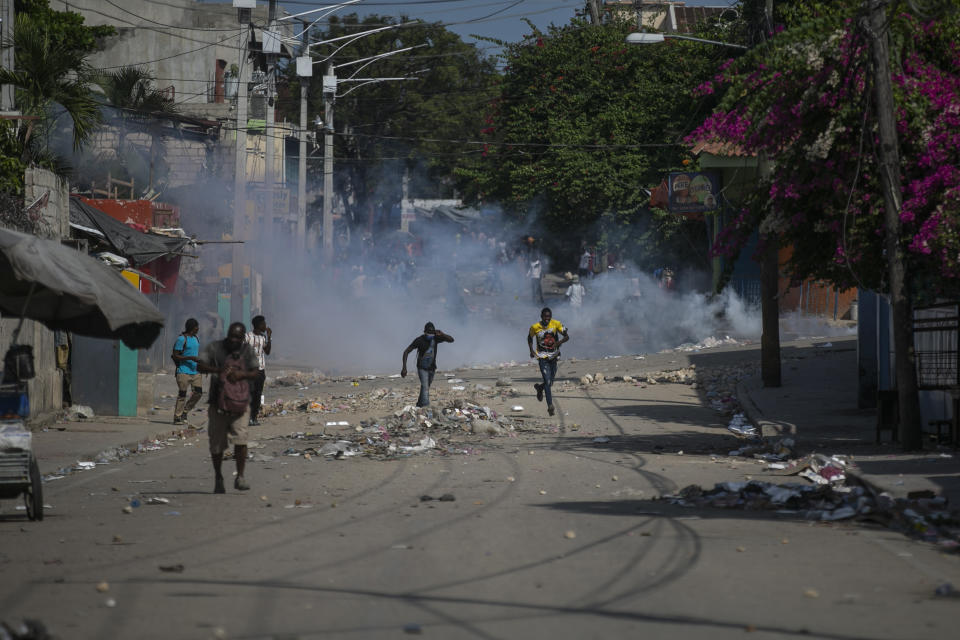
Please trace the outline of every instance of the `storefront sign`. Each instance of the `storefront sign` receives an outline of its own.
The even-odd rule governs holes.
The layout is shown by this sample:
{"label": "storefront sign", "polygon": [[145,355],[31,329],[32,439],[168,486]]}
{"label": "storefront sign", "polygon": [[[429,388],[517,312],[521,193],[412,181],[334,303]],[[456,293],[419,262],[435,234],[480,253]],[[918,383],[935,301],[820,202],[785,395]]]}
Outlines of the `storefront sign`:
{"label": "storefront sign", "polygon": [[669,174],[668,182],[669,190],[669,211],[676,213],[697,213],[712,212],[718,209],[719,178],[717,174],[709,172],[676,172]]}

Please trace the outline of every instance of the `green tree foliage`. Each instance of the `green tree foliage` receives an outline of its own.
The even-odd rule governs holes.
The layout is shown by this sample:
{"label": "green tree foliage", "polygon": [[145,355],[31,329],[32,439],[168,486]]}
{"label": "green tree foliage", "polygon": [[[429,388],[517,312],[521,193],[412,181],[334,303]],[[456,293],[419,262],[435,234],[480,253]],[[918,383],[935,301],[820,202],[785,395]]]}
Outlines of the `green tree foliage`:
{"label": "green tree foliage", "polygon": [[[842,286],[858,285],[883,290],[887,272],[884,256],[883,207],[877,152],[879,148],[869,42],[864,31],[862,0],[844,0],[827,3],[785,3],[778,17],[784,20],[781,31],[768,43],[733,65],[700,90],[723,93],[721,105],[694,134],[696,138],[730,142],[750,151],[763,151],[776,163],[771,178],[727,232],[725,250],[736,251],[752,229],[772,232],[795,249],[789,267],[796,278],[815,276]],[[956,113],[960,98],[960,1],[907,2],[890,13],[891,63],[901,162],[900,176],[903,187],[901,244],[914,292],[932,297],[960,292],[960,261],[956,252],[960,215],[960,121]],[[937,12],[914,12],[916,6],[938,4]]]}
{"label": "green tree foliage", "polygon": [[0,121],[0,193],[15,194],[20,194],[23,189],[24,173],[26,166],[20,159],[22,148],[13,121]]}
{"label": "green tree foliage", "polygon": [[[499,202],[517,220],[538,221],[553,233],[566,231],[575,236],[596,234],[591,228],[601,217],[636,231],[632,240],[642,244],[633,251],[649,255],[666,231],[673,235],[685,224],[682,218],[654,216],[645,208],[650,196],[645,190],[657,186],[669,171],[683,169],[690,160],[684,137],[709,112],[710,100],[693,98],[692,89],[711,76],[726,54],[723,50],[696,43],[671,40],[658,45],[637,46],[625,44],[625,38],[634,28],[627,23],[592,26],[579,19],[569,25],[534,32],[520,43],[503,43],[505,64],[501,95],[490,107],[483,132],[489,141],[480,170],[462,172],[473,178],[472,195],[479,200]],[[625,230],[620,228],[610,235],[624,241]],[[690,251],[690,244],[683,240],[674,249]]]}
{"label": "green tree foliage", "polygon": [[97,26],[88,26],[84,24],[84,18],[80,14],[70,11],[56,11],[50,8],[48,0],[15,0],[15,13],[19,16],[26,16],[34,22],[44,26],[51,35],[52,39],[67,50],[79,55],[85,56],[101,48],[100,44],[103,39],[117,34],[114,27],[105,25]]}
{"label": "green tree foliage", "polygon": [[85,60],[85,54],[60,31],[47,25],[42,18],[24,13],[17,15],[13,31],[13,44],[15,48],[15,69],[0,68],[0,83],[14,85],[16,105],[24,115],[37,117],[21,129],[18,135],[21,159],[25,163],[36,162],[56,168],[58,164],[51,155],[49,142],[59,128],[70,124],[74,149],[78,149],[100,122],[99,110],[88,89],[92,73]]}
{"label": "green tree foliage", "polygon": [[[309,93],[311,119],[324,114],[321,80],[328,61],[337,65],[412,46],[419,48],[374,62],[342,67],[335,72],[342,81],[353,75],[358,78],[414,77],[420,79],[366,84],[344,81],[339,84],[334,112],[335,142],[335,177],[337,192],[353,195],[350,214],[355,222],[366,221],[374,208],[388,209],[400,200],[402,175],[409,171],[411,197],[452,197],[456,187],[455,168],[475,162],[480,153],[448,141],[477,135],[485,103],[495,95],[497,74],[494,61],[438,23],[415,22],[408,25],[333,44],[313,47],[310,51],[316,62]],[[384,16],[367,16],[361,19],[355,14],[331,19],[326,29],[313,31],[310,39],[316,42],[408,21]],[[299,121],[299,99],[281,104],[288,118]],[[320,161],[309,166],[315,181],[323,175]]]}
{"label": "green tree foliage", "polygon": [[[109,73],[99,73],[94,80],[103,92],[106,121],[117,128],[118,142],[115,160],[106,164],[97,163],[83,171],[86,179],[104,180],[108,170],[116,177],[123,179],[134,178],[136,183],[151,186],[165,177],[169,169],[164,159],[164,145],[165,115],[178,113],[178,109],[174,99],[154,86],[154,77],[145,67],[125,66]],[[129,145],[127,139],[131,132],[144,132],[149,135],[150,145],[148,150]]]}

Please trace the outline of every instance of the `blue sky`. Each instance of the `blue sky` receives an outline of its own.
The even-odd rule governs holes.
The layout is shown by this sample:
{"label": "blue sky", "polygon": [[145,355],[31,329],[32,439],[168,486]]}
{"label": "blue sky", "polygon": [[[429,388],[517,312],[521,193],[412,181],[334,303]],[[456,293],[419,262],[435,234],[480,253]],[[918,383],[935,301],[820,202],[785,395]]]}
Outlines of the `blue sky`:
{"label": "blue sky", "polygon": [[[343,9],[339,13],[356,12],[395,16],[405,15],[411,18],[419,18],[430,22],[441,21],[448,24],[450,29],[472,42],[471,34],[497,38],[509,42],[521,40],[530,31],[522,18],[527,18],[542,29],[551,24],[565,24],[574,16],[575,12],[584,8],[587,2],[582,0],[362,0],[353,6]],[[290,13],[299,13],[316,7],[334,5],[336,0],[280,0],[280,4]],[[687,6],[727,6],[735,4],[735,0],[686,0]],[[480,46],[490,46],[487,42]]]}

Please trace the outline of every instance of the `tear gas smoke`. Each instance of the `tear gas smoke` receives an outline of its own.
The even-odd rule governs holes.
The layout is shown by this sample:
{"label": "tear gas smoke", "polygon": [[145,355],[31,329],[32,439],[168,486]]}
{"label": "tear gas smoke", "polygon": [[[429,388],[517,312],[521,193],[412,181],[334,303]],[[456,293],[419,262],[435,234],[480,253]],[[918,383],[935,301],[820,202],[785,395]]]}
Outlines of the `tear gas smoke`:
{"label": "tear gas smoke", "polygon": [[[351,250],[340,252],[333,266],[325,270],[316,258],[304,268],[288,248],[262,237],[247,245],[258,253],[253,262],[264,270],[264,313],[276,336],[273,361],[345,375],[399,371],[401,353],[429,320],[456,340],[442,347],[437,359],[441,368],[528,361],[526,338],[530,325],[539,320],[541,307],[551,306],[555,318],[566,324],[571,336],[562,353],[579,358],[652,352],[714,337],[756,338],[760,332],[759,311],[747,308],[733,292],[718,296],[663,290],[651,276],[628,267],[586,279],[583,307],[572,308],[565,294],[570,282],[563,276],[550,273],[544,256],[543,303],[534,300],[527,252],[508,258],[505,238],[472,237],[459,226],[437,222],[426,228],[420,223],[418,239],[398,233],[381,236],[376,244],[356,242]],[[408,261],[408,245],[422,245],[422,254]]]}

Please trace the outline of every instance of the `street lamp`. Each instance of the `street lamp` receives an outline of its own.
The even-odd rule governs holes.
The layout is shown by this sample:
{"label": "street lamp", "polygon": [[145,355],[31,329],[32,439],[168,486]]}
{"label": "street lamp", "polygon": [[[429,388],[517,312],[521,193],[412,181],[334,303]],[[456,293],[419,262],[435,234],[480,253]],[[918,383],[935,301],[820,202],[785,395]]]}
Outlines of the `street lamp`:
{"label": "street lamp", "polygon": [[661,43],[668,39],[679,39],[732,48],[743,50],[748,50],[746,46],[719,41],[710,40],[675,34],[654,33],[642,32],[635,32],[627,35],[625,42],[628,44],[652,44]]}

